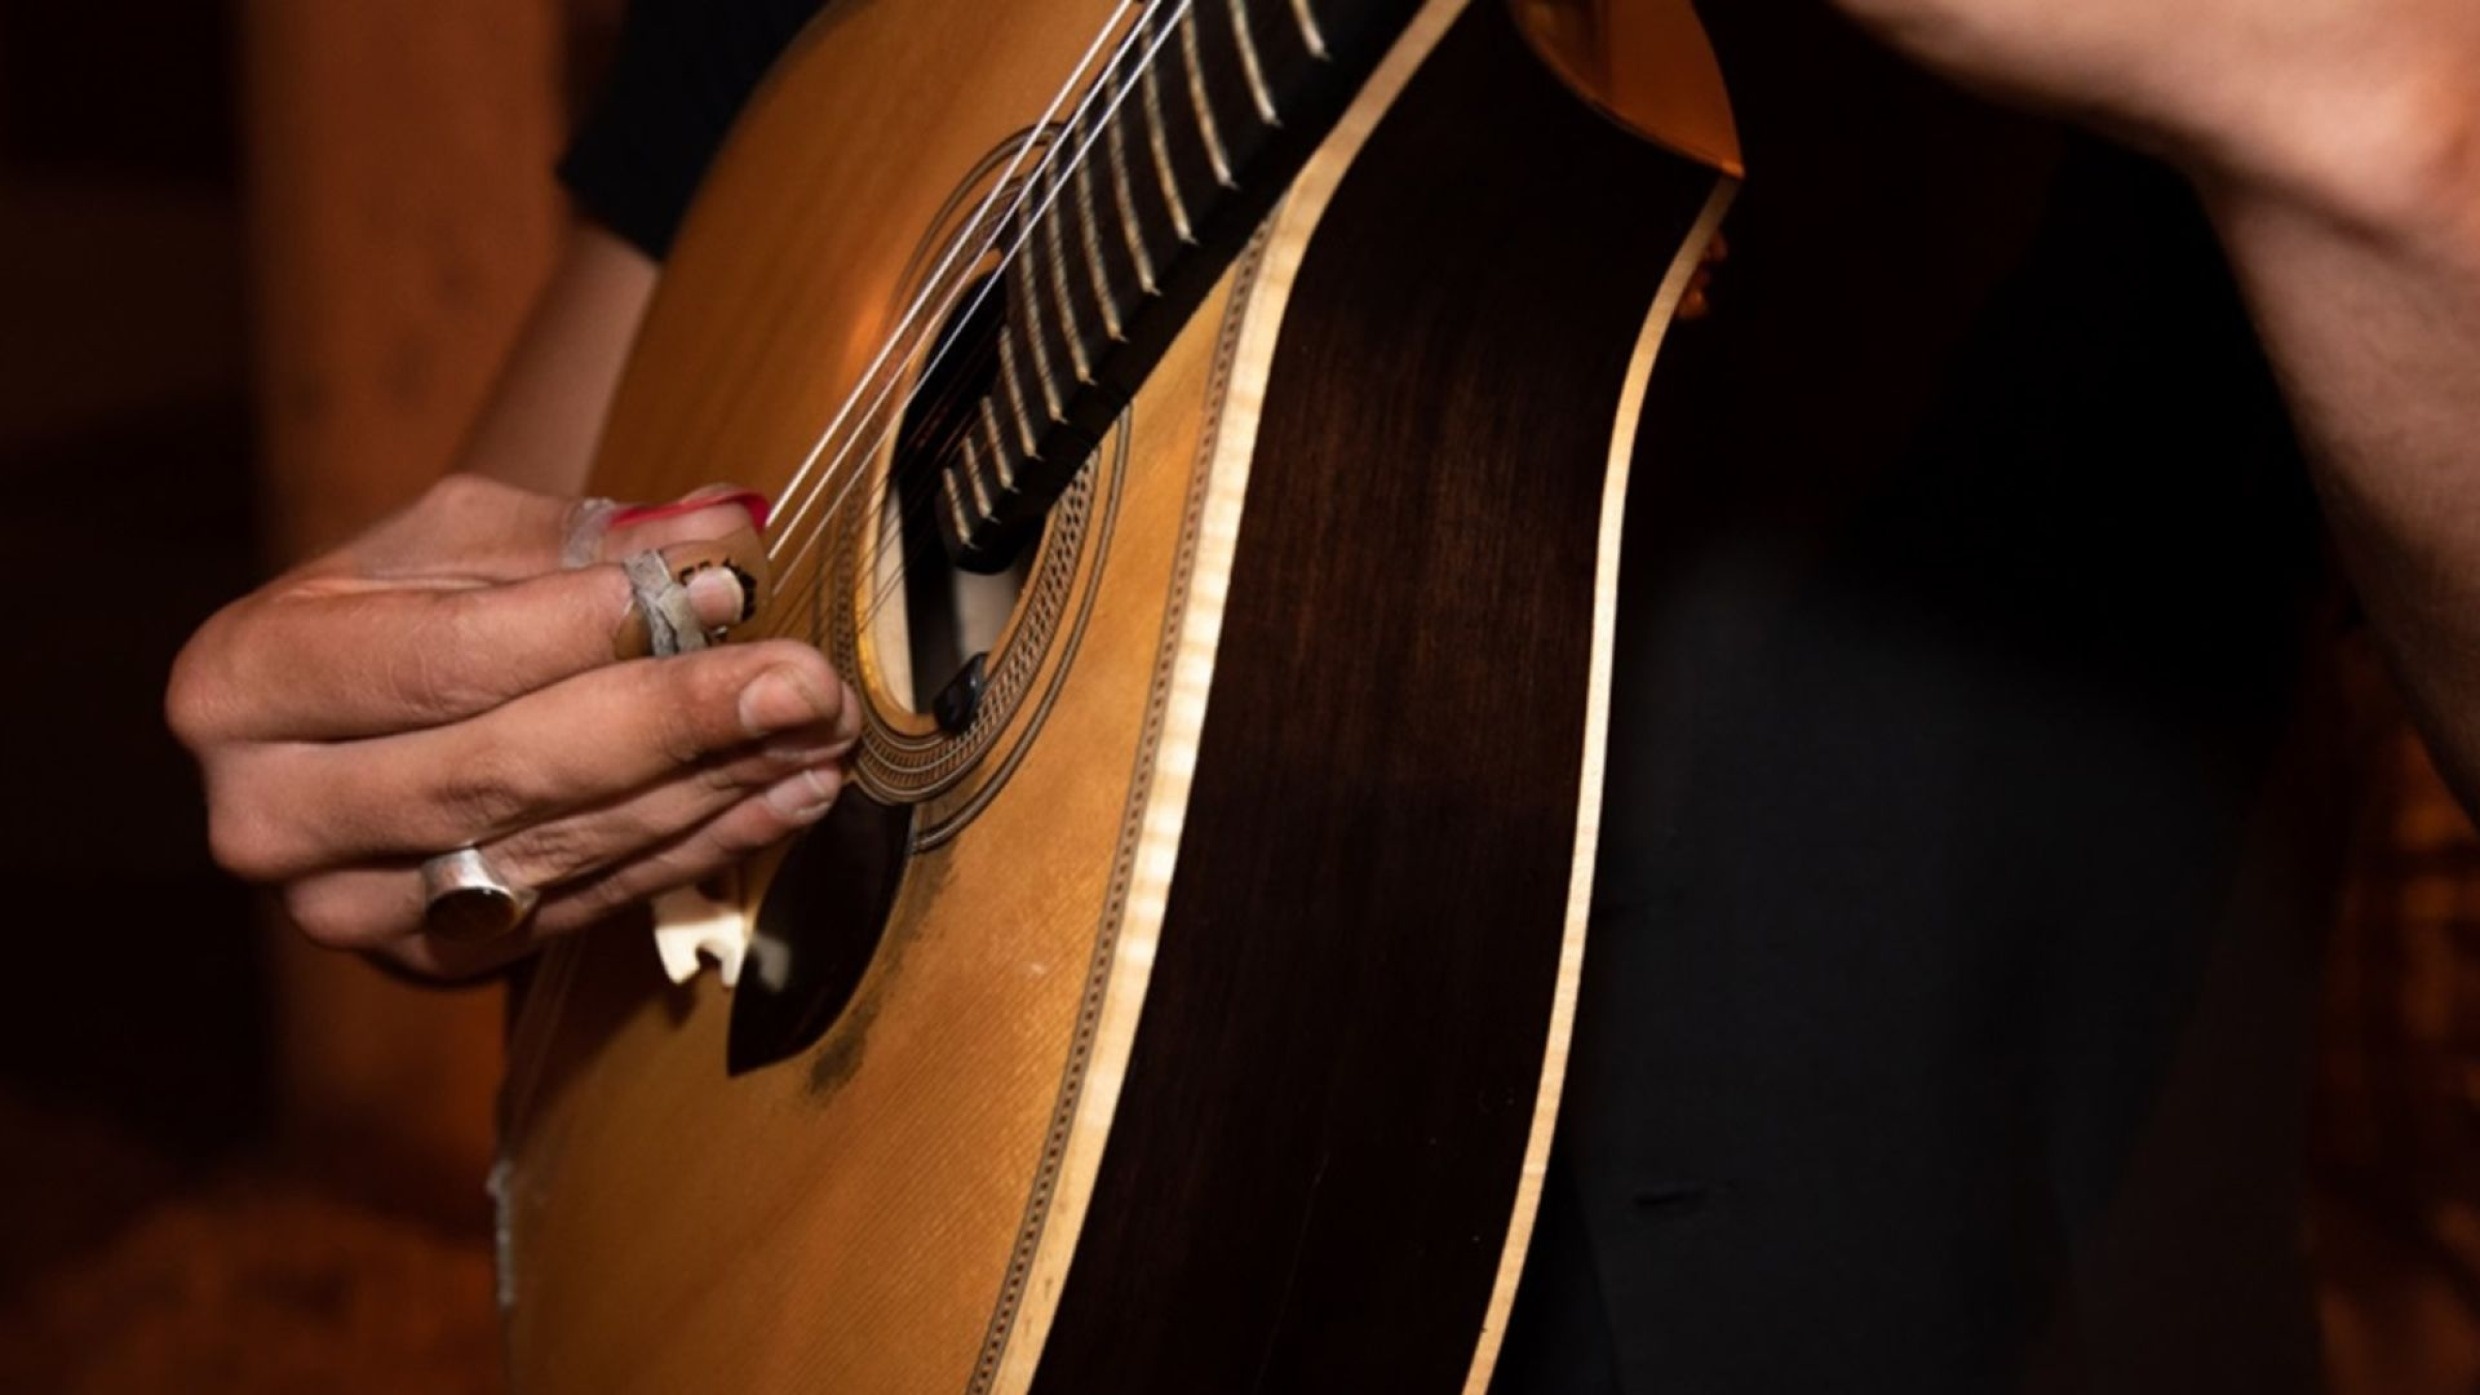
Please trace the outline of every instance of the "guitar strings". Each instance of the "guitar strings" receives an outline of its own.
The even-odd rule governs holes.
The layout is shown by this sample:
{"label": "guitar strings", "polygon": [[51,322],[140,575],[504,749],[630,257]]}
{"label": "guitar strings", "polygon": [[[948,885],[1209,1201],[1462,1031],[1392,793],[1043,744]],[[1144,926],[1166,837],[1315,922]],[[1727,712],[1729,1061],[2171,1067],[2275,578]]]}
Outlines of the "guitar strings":
{"label": "guitar strings", "polygon": [[[1193,0],[1178,0],[1172,16],[1130,72],[1126,80],[1061,166],[1052,169],[1053,161],[1038,166],[1028,179],[1040,179],[1049,168],[1049,187],[1026,221],[1016,243],[1001,260],[1000,271],[984,281],[972,304],[964,312],[968,318],[1002,282],[1001,274],[1031,239],[1041,220],[1056,204],[1070,177],[1082,166],[1107,125],[1139,83],[1142,70],[1172,35]],[[913,561],[937,554],[938,542],[911,548],[902,541],[909,526],[931,505],[927,494],[898,510],[893,576],[885,575],[885,562],[874,558],[865,609],[856,626],[867,629],[890,601],[900,594]],[[844,500],[840,497],[796,556],[796,560],[824,535],[824,526]],[[1076,122],[1083,119],[1082,114],[1071,119],[1063,146],[1075,139]],[[956,347],[953,342],[942,346],[932,361],[932,366]],[[900,427],[900,421],[887,427],[889,434]],[[847,480],[846,493],[859,480]]]}
{"label": "guitar strings", "polygon": [[[969,317],[1004,280],[1004,274],[1026,247],[1044,214],[1055,200],[1058,181],[1052,184],[1052,193],[1031,216],[1025,216],[1025,203],[1040,185],[1041,177],[1064,161],[1080,165],[1093,144],[1093,135],[1072,152],[1067,152],[1067,142],[1056,140],[1046,146],[1032,170],[1028,171],[1011,206],[997,222],[997,227],[976,250],[971,265],[976,265],[1004,237],[1004,231],[1012,222],[1018,230],[1015,242],[999,254],[994,272],[980,281],[973,300],[964,313]],[[1149,25],[1164,11],[1166,0],[1152,0],[1128,28],[1112,58],[1103,66],[1104,77],[1089,87],[1085,98],[1058,129],[1073,132],[1092,112],[1094,103],[1109,94],[1102,120],[1115,114],[1146,68],[1194,0],[1170,0],[1171,19],[1163,24],[1136,63],[1121,68],[1132,47],[1145,36]],[[807,550],[826,534],[825,525],[841,509],[852,489],[868,476],[867,468],[849,472],[815,529],[796,533],[789,528],[779,537],[799,543],[790,560],[783,564],[787,573],[799,564]],[[891,415],[876,437],[869,442],[873,456],[893,432],[900,429],[905,415],[947,354],[957,349],[955,341],[939,346],[925,366],[900,411]],[[907,351],[907,360],[919,349],[922,339],[953,322],[954,303],[962,288],[951,290],[939,311],[939,325],[925,327]],[[812,499],[829,487],[835,470],[862,440],[858,437],[848,442],[821,477]],[[953,254],[944,260],[916,304],[933,294],[954,260]],[[879,398],[864,417],[865,422],[878,416],[878,409],[894,386],[892,380],[880,389]],[[1125,71],[1116,88],[1112,86],[1114,70]],[[1051,129],[1050,114],[1035,129]],[[1013,178],[1014,163],[1003,179]]]}
{"label": "guitar strings", "polygon": [[[1157,1],[1138,17],[1087,98],[1060,128],[1067,138],[1055,140],[1027,174],[1023,190],[1004,217],[1017,225],[1016,240],[1000,253],[993,273],[980,279],[971,301],[961,312],[966,319],[1005,284],[1005,274],[1025,251],[1075,170],[1082,167],[1110,121],[1140,83],[1143,74],[1194,6],[1192,0]],[[894,574],[884,575],[884,561],[874,562],[868,586],[868,604],[860,623],[866,626],[899,590],[913,560],[930,552],[928,547],[907,549],[901,541],[905,525],[917,520],[933,496],[927,495],[899,509]],[[783,540],[796,543],[789,560],[781,564],[776,590],[788,594],[795,570],[829,534],[828,526],[870,472],[865,466],[848,474],[815,527]],[[958,338],[937,346],[899,411],[888,418],[863,458],[866,462],[897,432],[939,365],[960,348]],[[1157,18],[1167,13],[1141,55],[1121,70],[1133,44]],[[1094,112],[1094,101],[1108,91],[1108,100],[1080,142],[1074,135]],[[953,296],[940,311],[940,327],[956,321]],[[1045,189],[1029,215],[1023,205],[1039,189]],[[839,452],[837,465],[861,442],[856,439]],[[818,487],[825,492],[833,466]],[[863,421],[877,417],[875,404]],[[985,241],[983,253],[999,239]]]}
{"label": "guitar strings", "polygon": [[[538,957],[534,980],[509,1043],[510,1076],[500,1096],[499,1164],[494,1168],[493,1189],[501,1211],[501,1300],[504,1305],[515,1300],[513,1267],[506,1252],[509,1213],[521,1200],[507,1194],[516,1181],[507,1174],[517,1143],[533,1123],[534,1103],[548,1069],[552,1046],[583,957],[581,934],[557,937]],[[1030,150],[1030,144],[1016,156],[969,221],[956,246],[935,270],[863,377],[799,466],[783,492],[788,496],[801,493],[804,479],[851,414],[853,402],[869,389],[930,296],[940,286],[977,222],[985,220]],[[1046,109],[1034,129],[1046,129],[1092,68],[1094,59],[1134,6],[1134,0],[1121,0]],[[840,462],[852,452],[849,441],[794,507],[777,539],[785,538],[827,488]],[[1165,0],[1146,0],[1104,66],[1105,79],[1145,30],[1146,22],[1161,11]],[[1031,192],[1029,184],[1020,188],[1007,214],[999,218],[974,254],[975,262],[988,255]],[[850,494],[854,483],[869,472],[864,468],[848,478],[807,536],[819,537]],[[1071,129],[1109,85],[1107,81],[1090,84],[1069,121]],[[1002,269],[1023,249],[1027,238],[1020,233],[1016,243],[1000,255]],[[1057,153],[1057,147],[1048,147],[1034,167],[1036,172]],[[786,578],[799,563],[802,547],[781,571]],[[1113,113],[1126,91],[1126,85],[1110,99]],[[907,360],[920,349],[918,336],[906,352]],[[939,357],[954,346],[947,344],[934,353],[932,369]],[[1143,61],[1150,62],[1161,41],[1158,37]],[[879,391],[880,402],[892,388],[892,383]],[[768,543],[770,564],[778,543]],[[1178,0],[1183,12],[1193,0]],[[982,289],[998,283],[996,276]]]}
{"label": "guitar strings", "polygon": [[[1000,244],[1031,192],[1031,176],[1017,183],[1019,168],[1034,148],[1030,141],[1008,164],[959,238],[931,273],[845,403],[796,468],[784,492],[800,499],[782,521],[778,539],[807,538],[821,532],[866,470],[855,471],[843,481],[812,533],[800,530],[809,508],[835,484],[839,469],[866,438],[874,450],[903,418],[900,409],[877,438],[867,438],[868,423],[877,417],[902,376],[903,367],[948,320],[960,288],[950,286],[951,273],[978,235],[965,266],[975,265]],[[1069,120],[1079,119],[1104,92],[1106,83],[1083,83],[1096,57],[1132,6],[1133,0],[1122,0],[1032,129],[1050,130],[1063,104],[1081,84],[1087,90]],[[807,493],[802,492],[811,472],[852,415],[854,404],[875,385],[877,389],[853,434],[826,464]],[[1128,24],[1104,68],[1105,73],[1122,58],[1166,0],[1148,0],[1136,20]],[[1005,213],[994,219],[989,210],[1013,187],[1016,196]],[[944,294],[933,324],[922,324],[924,307]],[[1045,146],[1035,162],[1035,172],[1058,154],[1057,147]],[[1000,256],[1003,268],[1024,244],[1023,235]],[[928,375],[926,370],[902,406],[908,408]],[[986,236],[975,229],[982,223],[990,224]],[[785,570],[798,562],[798,551]]]}
{"label": "guitar strings", "polygon": [[[1044,192],[1027,219],[1017,241],[1002,260],[998,272],[985,279],[967,315],[1004,282],[1004,271],[1037,230],[1102,136],[1109,121],[1141,83],[1143,72],[1163,45],[1177,34],[1177,26],[1192,7],[1188,0],[1181,0],[1147,49],[1128,71],[1089,131],[1077,133],[1090,108],[1073,117],[1057,147],[1067,152],[1062,159],[1042,161],[1027,179],[1045,180]],[[937,556],[941,545],[936,539],[918,544],[907,542],[911,524],[935,504],[935,494],[925,494],[901,506],[890,529],[896,545],[876,549],[865,589],[866,602],[855,626],[866,631],[888,604],[902,594],[913,563]],[[832,507],[819,532],[806,537],[795,554],[796,565],[824,535],[823,526],[836,512]],[[901,421],[889,425],[889,432],[900,429]],[[952,343],[941,347],[941,355],[955,347]],[[788,593],[791,588],[779,584],[778,593]],[[859,482],[848,479],[846,489]],[[820,553],[822,568],[828,555]]]}
{"label": "guitar strings", "polygon": [[[906,335],[910,332],[931,296],[946,282],[948,272],[973,236],[973,228],[989,220],[990,207],[1007,191],[1031,145],[1020,149],[976,210],[966,228],[928,278],[851,393],[795,469],[783,492],[788,496],[800,493],[807,477],[852,412],[854,404],[880,376]],[[1045,129],[1076,88],[1117,25],[1127,13],[1133,0],[1121,0],[1037,121],[1035,129]],[[851,448],[850,442],[821,473],[820,487],[801,499],[784,522],[787,529],[794,527]],[[989,236],[972,253],[977,261],[999,240],[1005,219],[994,222]],[[873,415],[893,385],[891,380],[870,406]],[[918,349],[918,339],[905,348],[907,359]],[[1133,25],[1121,41],[1121,52],[1135,31]],[[1161,0],[1148,0],[1149,11]]]}

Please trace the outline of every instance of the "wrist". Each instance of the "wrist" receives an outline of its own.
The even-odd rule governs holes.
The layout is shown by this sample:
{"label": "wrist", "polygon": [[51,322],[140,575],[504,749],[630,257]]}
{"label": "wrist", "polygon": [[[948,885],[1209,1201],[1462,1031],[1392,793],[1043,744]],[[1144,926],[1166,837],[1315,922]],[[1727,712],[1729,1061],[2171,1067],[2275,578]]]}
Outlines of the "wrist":
{"label": "wrist", "polygon": [[2392,244],[2457,249],[2463,255],[2480,256],[2480,83],[2462,62],[2435,61],[2378,72],[2372,66],[2320,96],[2271,89],[2253,119],[2232,121],[2222,133],[2195,142],[2183,161],[2196,183],[2225,216],[2309,218],[2358,236]]}

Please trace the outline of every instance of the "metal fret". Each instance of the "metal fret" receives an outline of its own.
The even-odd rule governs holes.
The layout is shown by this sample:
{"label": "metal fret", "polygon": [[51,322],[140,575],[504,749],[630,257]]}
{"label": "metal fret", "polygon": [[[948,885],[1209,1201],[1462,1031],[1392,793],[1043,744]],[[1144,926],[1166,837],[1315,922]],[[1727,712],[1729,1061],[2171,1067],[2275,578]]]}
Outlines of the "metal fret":
{"label": "metal fret", "polygon": [[1059,184],[1054,176],[1044,212],[1040,215],[1041,241],[1046,249],[1051,281],[1073,372],[1080,383],[1090,384],[1095,379],[1083,343],[1082,330],[1068,289],[1063,237],[1057,224],[1065,212],[1058,200]]}
{"label": "metal fret", "polygon": [[984,469],[977,458],[978,447],[968,434],[960,443],[960,453],[964,466],[964,474],[972,492],[974,508],[981,519],[989,520],[994,517],[994,509],[984,481]]}
{"label": "metal fret", "polygon": [[1160,103],[1159,83],[1154,65],[1148,64],[1143,71],[1140,84],[1148,123],[1149,142],[1155,170],[1169,209],[1175,233],[1182,242],[1192,243],[1196,241],[1186,205],[1181,197],[1170,157],[1167,134]]}
{"label": "metal fret", "polygon": [[1091,186],[1090,160],[1080,158],[1071,177],[1082,216],[1079,231],[1086,268],[1096,295],[1106,334],[1113,342],[1123,342],[1125,338],[1121,317],[1102,265],[1102,255],[1096,226],[1098,213]]}
{"label": "metal fret", "polygon": [[927,505],[949,535],[950,557],[969,571],[1002,566],[1019,557],[1051,507],[1219,276],[1251,225],[1266,215],[1417,9],[1414,0],[1147,0],[1113,16],[1122,48],[1078,76],[1092,81],[1083,105],[1045,130],[1041,159],[1009,192],[1024,196],[1002,223],[1007,248],[990,272],[1004,298],[992,342],[980,343],[979,389],[941,400],[910,440],[942,443],[942,502]]}
{"label": "metal fret", "polygon": [[1025,337],[1033,356],[1035,372],[1050,422],[1065,421],[1064,403],[1045,348],[1042,322],[1029,262],[1019,256],[1017,268],[1020,273],[1018,285],[1027,323]]}
{"label": "metal fret", "polygon": [[1238,187],[1205,87],[1196,13],[1193,8],[1184,13],[1177,23],[1182,61],[1186,75],[1186,85],[1199,130],[1216,182],[1226,190]]}
{"label": "metal fret", "polygon": [[1114,198],[1122,231],[1136,269],[1141,291],[1148,296],[1160,294],[1152,262],[1140,233],[1126,157],[1124,128],[1121,120],[1113,119],[1106,129],[1108,154],[1111,167]]}
{"label": "metal fret", "polygon": [[952,466],[941,471],[941,491],[947,506],[954,537],[961,543],[972,538],[972,531],[968,524],[956,482],[957,469]]}
{"label": "metal fret", "polygon": [[1324,60],[1330,56],[1325,39],[1310,6],[1310,0],[1290,0],[1290,6],[1307,49],[1314,59]]}
{"label": "metal fret", "polygon": [[1014,453],[1007,448],[1000,429],[996,409],[990,397],[986,394],[979,403],[982,428],[988,437],[988,449],[995,464],[993,472],[1000,488],[1011,496],[1018,492],[1014,464]]}
{"label": "metal fret", "polygon": [[1228,0],[1231,21],[1244,74],[1253,103],[1262,122],[1270,127],[1280,127],[1278,112],[1267,85],[1247,14],[1248,0]]}
{"label": "metal fret", "polygon": [[1029,459],[1039,459],[1039,438],[1033,427],[1021,387],[1020,366],[1011,338],[1001,334],[999,351],[1001,360],[1000,377],[1006,391],[1022,444],[1023,454]]}

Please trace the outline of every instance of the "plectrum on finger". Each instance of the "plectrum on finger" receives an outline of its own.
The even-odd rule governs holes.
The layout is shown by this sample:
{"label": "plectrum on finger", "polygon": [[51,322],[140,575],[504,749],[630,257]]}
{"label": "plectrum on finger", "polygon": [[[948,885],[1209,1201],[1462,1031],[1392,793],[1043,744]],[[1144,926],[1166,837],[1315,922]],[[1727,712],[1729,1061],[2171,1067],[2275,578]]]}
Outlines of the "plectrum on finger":
{"label": "plectrum on finger", "polygon": [[[689,605],[711,642],[718,641],[757,618],[764,606],[771,575],[764,543],[754,529],[745,527],[718,538],[679,543],[660,549],[664,567],[675,583],[686,589]],[[654,630],[635,596],[613,636],[614,657],[625,661],[654,653]]]}

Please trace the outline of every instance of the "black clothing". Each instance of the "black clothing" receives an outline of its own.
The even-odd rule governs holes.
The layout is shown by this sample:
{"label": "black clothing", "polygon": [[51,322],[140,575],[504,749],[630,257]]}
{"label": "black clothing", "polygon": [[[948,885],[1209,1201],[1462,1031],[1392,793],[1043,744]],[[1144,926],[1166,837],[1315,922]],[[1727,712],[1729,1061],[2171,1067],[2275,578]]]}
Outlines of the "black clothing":
{"label": "black clothing", "polygon": [[[2310,954],[2331,885],[2335,804],[2310,798],[2317,735],[2300,711],[2327,574],[2305,474],[2218,250],[2182,184],[2161,169],[2050,124],[2004,114],[1896,64],[1814,6],[1750,0],[1708,12],[1739,110],[1752,179],[1732,217],[1712,317],[1673,332],[1653,392],[1630,507],[1601,870],[1571,1082],[1541,1223],[1496,1389],[1510,1395],[1828,1391],[2306,1392],[2315,1372],[2297,1201]],[[800,5],[781,0],[639,0],[618,78],[562,170],[588,208],[659,254],[714,136]]]}
{"label": "black clothing", "polygon": [[2311,963],[2340,844],[2337,802],[2307,799],[2322,731],[2294,726],[2327,572],[2306,474],[2217,246],[2182,182],[2157,167],[2052,125],[2002,114],[1904,68],[1816,9],[1748,2],[1707,8],[1740,112],[1751,180],[1732,216],[1714,316],[1666,343],[1630,500],[1603,849],[1575,1055],[1546,1212],[1499,1388],[1508,1392],[2309,1391],[2316,1365],[2297,1210]]}
{"label": "black clothing", "polygon": [[659,260],[667,254],[689,201],[736,114],[777,57],[821,6],[821,0],[631,0],[611,72],[559,166],[560,177],[592,218]]}

